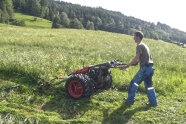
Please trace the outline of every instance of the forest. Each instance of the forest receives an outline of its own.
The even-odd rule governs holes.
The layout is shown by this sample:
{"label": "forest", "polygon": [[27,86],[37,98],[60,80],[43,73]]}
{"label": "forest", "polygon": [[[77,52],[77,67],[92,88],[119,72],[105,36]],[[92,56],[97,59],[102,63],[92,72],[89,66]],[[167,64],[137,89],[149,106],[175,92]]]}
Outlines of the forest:
{"label": "forest", "polygon": [[173,28],[167,25],[160,22],[156,24],[139,19],[135,18],[136,17],[127,16],[119,12],[107,10],[101,7],[97,8],[93,8],[79,5],[65,2],[61,1],[47,0],[0,0],[0,23],[7,23],[24,26],[24,22],[18,22],[14,19],[13,12],[18,12],[43,18],[48,20],[53,21],[52,28],[73,28],[78,29],[97,30],[101,30],[105,31],[125,34],[132,35],[137,30],[141,30],[146,38],[149,38],[157,40],[163,40],[167,42],[171,42],[173,43],[177,42],[186,44],[186,32]]}

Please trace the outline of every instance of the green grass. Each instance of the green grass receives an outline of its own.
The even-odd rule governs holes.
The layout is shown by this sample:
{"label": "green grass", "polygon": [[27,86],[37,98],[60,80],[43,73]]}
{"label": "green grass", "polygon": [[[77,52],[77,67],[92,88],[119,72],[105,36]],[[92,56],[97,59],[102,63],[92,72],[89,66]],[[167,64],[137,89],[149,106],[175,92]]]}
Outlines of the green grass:
{"label": "green grass", "polygon": [[14,13],[14,19],[21,21],[20,20],[26,21],[25,22],[26,26],[24,27],[33,28],[51,28],[52,26],[52,22],[48,20],[33,16],[26,15],[21,13]]}
{"label": "green grass", "polygon": [[111,89],[104,91],[94,93],[90,98],[86,98],[79,100],[74,100],[70,99],[65,91],[64,84],[55,87],[47,90],[43,93],[40,93],[34,90],[40,82],[48,81],[49,80],[56,76],[62,75],[64,76],[77,69],[82,68],[83,62],[87,65],[97,64],[115,59],[120,59],[125,62],[129,62],[134,57],[136,44],[134,42],[132,37],[127,35],[111,33],[100,31],[93,31],[69,29],[37,29],[20,27],[0,24],[0,104],[0,123],[72,123],[102,123],[106,124],[145,123],[185,123],[186,117],[186,90],[186,69],[185,65],[186,61],[186,50],[176,45],[167,43],[162,41],[157,41],[148,39],[144,39],[144,42],[150,47],[155,65],[155,74],[153,79],[159,106],[155,108],[149,108],[144,104],[148,101],[143,83],[141,84],[136,95],[136,100],[133,106],[125,105],[122,99],[127,96],[127,91],[130,81],[138,70],[140,67],[131,67],[126,71],[112,69],[113,81],[113,85]]}

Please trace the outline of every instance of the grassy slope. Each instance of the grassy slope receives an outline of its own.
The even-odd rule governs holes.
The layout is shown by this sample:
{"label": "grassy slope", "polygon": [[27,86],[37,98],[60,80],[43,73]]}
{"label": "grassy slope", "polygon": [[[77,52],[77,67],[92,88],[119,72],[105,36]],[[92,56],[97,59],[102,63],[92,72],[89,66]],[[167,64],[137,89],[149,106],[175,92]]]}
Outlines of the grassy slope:
{"label": "grassy slope", "polygon": [[[26,25],[25,27],[34,28],[51,28],[52,26],[52,22],[48,20],[33,16],[26,15],[21,13],[14,13],[14,18],[17,20],[24,20]],[[35,19],[37,20],[34,20]]]}
{"label": "grassy slope", "polygon": [[185,65],[186,61],[186,50],[175,45],[159,41],[144,39],[144,41],[150,47],[155,64],[155,74],[153,78],[155,88],[157,92],[157,97],[159,106],[155,108],[149,108],[144,104],[147,102],[147,98],[143,84],[141,84],[138,90],[135,103],[133,106],[129,106],[124,103],[122,99],[127,96],[127,89],[130,81],[140,67],[132,67],[125,71],[116,70],[112,69],[113,81],[113,85],[111,89],[93,94],[90,98],[86,98],[79,100],[73,100],[69,98],[65,92],[64,84],[60,85],[48,90],[44,93],[39,93],[34,90],[39,82],[47,81],[48,80],[55,76],[65,75],[74,70],[81,68],[84,61],[86,65],[99,64],[97,63],[106,62],[115,59],[120,59],[125,62],[129,62],[135,54],[135,44],[132,37],[126,35],[97,31],[93,31],[66,29],[34,29],[11,26],[0,24],[0,98],[0,122],[46,123],[106,123],[110,124],[125,123],[184,123],[186,116],[186,97],[185,99],[186,91],[186,69]]}

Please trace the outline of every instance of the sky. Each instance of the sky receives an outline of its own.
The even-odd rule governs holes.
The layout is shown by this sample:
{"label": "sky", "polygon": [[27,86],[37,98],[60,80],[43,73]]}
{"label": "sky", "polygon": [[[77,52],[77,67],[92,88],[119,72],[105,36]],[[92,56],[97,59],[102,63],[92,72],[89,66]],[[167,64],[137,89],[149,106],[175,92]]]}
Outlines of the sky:
{"label": "sky", "polygon": [[172,28],[176,28],[185,32],[186,32],[186,0],[61,0],[63,1],[81,5],[85,6],[94,7],[101,7],[105,9],[116,11],[118,11],[128,16],[132,16],[139,19],[157,24],[157,22],[162,22],[160,23],[166,24],[172,27]]}

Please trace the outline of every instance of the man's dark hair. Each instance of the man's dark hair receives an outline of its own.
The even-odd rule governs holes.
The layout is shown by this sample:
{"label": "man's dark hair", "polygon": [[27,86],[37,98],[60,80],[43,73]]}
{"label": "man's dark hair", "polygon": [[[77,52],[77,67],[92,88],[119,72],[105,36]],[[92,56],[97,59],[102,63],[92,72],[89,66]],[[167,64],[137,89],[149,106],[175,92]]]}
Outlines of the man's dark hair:
{"label": "man's dark hair", "polygon": [[142,41],[143,37],[143,33],[140,31],[138,31],[134,33],[136,36],[137,37],[139,37]]}

